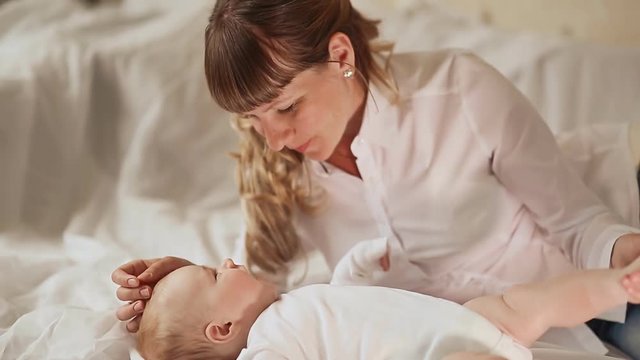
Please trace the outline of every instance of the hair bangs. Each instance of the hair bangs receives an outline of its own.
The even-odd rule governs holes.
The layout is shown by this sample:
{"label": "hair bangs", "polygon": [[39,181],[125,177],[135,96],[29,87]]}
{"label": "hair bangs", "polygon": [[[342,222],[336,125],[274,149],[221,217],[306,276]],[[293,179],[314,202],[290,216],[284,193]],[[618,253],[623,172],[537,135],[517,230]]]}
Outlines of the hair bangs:
{"label": "hair bangs", "polygon": [[237,23],[232,26],[228,23],[215,31],[208,27],[206,34],[205,61],[205,71],[210,92],[218,104],[225,110],[236,113],[243,113],[254,109],[277,98],[282,91],[303,68],[293,65],[299,63],[298,59],[288,59],[283,50],[275,44],[263,41],[263,37]]}

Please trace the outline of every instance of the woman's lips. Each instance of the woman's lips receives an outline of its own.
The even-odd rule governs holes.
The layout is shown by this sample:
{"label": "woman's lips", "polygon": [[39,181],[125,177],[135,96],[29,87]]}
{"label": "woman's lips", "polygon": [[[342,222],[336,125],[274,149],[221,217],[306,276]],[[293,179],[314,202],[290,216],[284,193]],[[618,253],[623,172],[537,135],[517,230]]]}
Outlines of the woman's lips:
{"label": "woman's lips", "polygon": [[295,148],[296,151],[300,153],[304,153],[308,147],[311,141],[310,139],[309,141],[308,141],[299,147]]}

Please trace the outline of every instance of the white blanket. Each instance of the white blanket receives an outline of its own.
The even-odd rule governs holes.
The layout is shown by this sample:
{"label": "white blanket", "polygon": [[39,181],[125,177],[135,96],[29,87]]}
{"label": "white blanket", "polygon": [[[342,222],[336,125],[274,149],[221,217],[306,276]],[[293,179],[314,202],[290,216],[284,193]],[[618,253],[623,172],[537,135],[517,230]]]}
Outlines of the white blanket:
{"label": "white blanket", "polygon": [[[119,359],[136,356],[130,338],[113,315],[118,303],[109,276],[114,267],[132,258],[177,255],[199,263],[215,264],[231,253],[242,224],[234,182],[233,162],[226,153],[234,149],[235,137],[228,125],[228,116],[211,102],[203,75],[203,34],[212,0],[126,0],[88,9],[75,0],[14,0],[0,5],[0,359]],[[447,13],[422,1],[356,0],[354,4],[368,14],[383,18],[383,37],[397,40],[396,51],[458,47],[471,48],[498,68],[532,99],[555,131],[571,129],[581,124],[609,121],[627,121],[640,117],[640,49],[587,45],[556,38],[500,32]],[[310,278],[326,276],[326,270],[321,261],[311,265]],[[533,354],[540,358],[572,358],[547,349]]]}

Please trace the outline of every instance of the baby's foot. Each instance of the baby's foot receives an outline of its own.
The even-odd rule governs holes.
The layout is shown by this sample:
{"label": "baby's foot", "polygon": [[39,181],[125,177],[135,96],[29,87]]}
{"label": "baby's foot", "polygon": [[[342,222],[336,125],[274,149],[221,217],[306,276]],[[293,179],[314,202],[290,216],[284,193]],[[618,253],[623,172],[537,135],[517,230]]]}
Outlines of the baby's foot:
{"label": "baby's foot", "polygon": [[622,279],[621,283],[623,287],[627,293],[628,297],[628,302],[635,304],[640,304],[640,257],[627,267],[628,271]]}

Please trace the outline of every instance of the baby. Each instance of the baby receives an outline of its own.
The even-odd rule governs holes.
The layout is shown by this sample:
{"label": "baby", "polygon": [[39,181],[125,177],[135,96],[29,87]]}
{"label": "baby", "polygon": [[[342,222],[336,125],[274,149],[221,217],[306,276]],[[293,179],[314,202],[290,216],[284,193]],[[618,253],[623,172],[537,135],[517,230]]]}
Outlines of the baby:
{"label": "baby", "polygon": [[[526,348],[551,327],[570,327],[584,322],[604,311],[627,302],[640,303],[640,259],[624,269],[593,270],[577,272],[546,281],[514,286],[501,295],[476,298],[462,305],[445,300],[403,290],[373,286],[341,285],[309,285],[280,295],[276,287],[253,276],[244,266],[238,266],[228,259],[217,269],[200,266],[187,266],[174,271],[158,283],[142,317],[138,338],[138,348],[145,359],[452,359],[531,359],[531,352]],[[371,243],[353,249],[336,269],[342,279],[352,277],[363,280],[371,277],[371,266],[362,266],[357,259],[379,259],[380,249],[371,252]]]}

